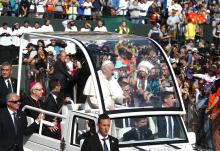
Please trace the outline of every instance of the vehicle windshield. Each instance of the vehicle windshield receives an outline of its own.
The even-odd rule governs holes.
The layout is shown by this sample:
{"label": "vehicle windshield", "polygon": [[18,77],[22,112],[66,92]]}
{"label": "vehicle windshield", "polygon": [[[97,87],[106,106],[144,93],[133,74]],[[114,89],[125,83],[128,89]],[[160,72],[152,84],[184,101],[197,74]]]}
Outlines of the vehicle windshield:
{"label": "vehicle windshield", "polygon": [[[28,84],[34,81],[39,81],[44,84],[46,94],[50,92],[48,87],[50,79],[54,78],[60,80],[62,92],[76,103],[85,103],[85,109],[103,109],[103,112],[107,112],[111,114],[125,112],[156,111],[184,111],[183,102],[182,102],[172,68],[169,62],[175,61],[166,57],[161,47],[151,40],[146,38],[132,35],[119,35],[111,33],[102,34],[100,33],[88,33],[76,33],[72,34],[62,33],[57,33],[58,38],[54,38],[49,36],[55,32],[40,36],[31,33],[25,35],[22,40],[21,49],[23,57],[22,62],[25,68],[22,69],[21,77],[21,90],[28,90]],[[58,66],[61,59],[60,53],[65,51],[66,55],[62,62],[62,66]],[[108,65],[111,60],[111,66]]]}
{"label": "vehicle windshield", "polygon": [[[140,107],[144,110],[148,110],[165,111],[169,110],[182,111],[180,100],[175,82],[168,63],[171,60],[166,59],[159,46],[158,46],[150,40],[144,38],[140,39],[119,40],[117,41],[113,40],[109,41],[101,40],[96,41],[96,43],[87,43],[86,45],[92,57],[94,63],[97,70],[103,96],[104,101],[103,105],[106,110],[113,113],[120,110],[129,109],[140,111]],[[111,60],[114,65],[114,71],[110,71],[110,68],[103,72],[102,65],[107,60]],[[109,73],[113,75],[111,80],[106,80],[106,75]],[[99,72],[104,73],[104,75]]]}
{"label": "vehicle windshield", "polygon": [[142,143],[151,144],[159,144],[157,143],[164,144],[177,143],[184,142],[188,142],[187,137],[182,124],[181,120],[179,116],[144,116],[140,117],[136,117],[122,118],[112,119],[112,125],[110,135],[112,135],[118,139],[121,146],[130,146]]}

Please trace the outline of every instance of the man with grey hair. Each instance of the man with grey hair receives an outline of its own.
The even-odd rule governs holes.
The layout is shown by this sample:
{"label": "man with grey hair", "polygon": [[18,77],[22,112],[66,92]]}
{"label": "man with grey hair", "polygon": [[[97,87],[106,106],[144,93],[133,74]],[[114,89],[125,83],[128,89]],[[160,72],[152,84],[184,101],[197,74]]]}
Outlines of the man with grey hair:
{"label": "man with grey hair", "polygon": [[[103,96],[104,100],[105,108],[108,110],[112,110],[115,108],[115,104],[122,104],[124,96],[123,97],[123,92],[117,81],[117,80],[112,77],[114,72],[114,65],[111,61],[107,60],[105,61],[104,61],[101,67],[101,70],[98,71],[98,75],[100,82]],[[92,77],[90,74],[90,76],[87,80],[83,93],[87,96],[86,104],[85,108],[88,109],[97,109],[99,108],[99,104],[97,98],[96,92],[95,91],[94,82]]]}
{"label": "man with grey hair", "polygon": [[[42,109],[45,109],[45,104],[41,101],[44,91],[43,85],[39,82],[31,82],[29,85],[30,92],[30,96],[26,97],[28,98],[22,102],[22,107],[26,105]],[[48,135],[50,136],[49,132],[50,133],[57,133],[58,128],[55,124],[54,126],[45,126],[43,129],[43,134],[48,136]],[[42,115],[44,118],[44,114],[31,110],[25,110],[27,116],[34,118],[32,119],[37,119],[38,116]]]}
{"label": "man with grey hair", "polygon": [[63,91],[67,84],[69,79],[71,78],[71,76],[68,72],[68,71],[65,60],[66,60],[67,55],[65,51],[61,51],[59,55],[57,60],[54,65],[54,72],[52,76],[53,79],[58,79],[60,81],[61,87],[61,91]]}
{"label": "man with grey hair", "polygon": [[[30,95],[26,98],[28,99],[23,100],[22,103],[21,108],[26,105],[33,106],[31,107],[41,108],[42,110],[43,106],[43,103],[41,101],[42,95],[43,97],[44,90],[42,84],[39,82],[31,82],[29,85]],[[29,116],[35,119],[38,117],[39,113],[34,111],[28,110],[24,111],[26,112],[27,116]]]}
{"label": "man with grey hair", "polygon": [[17,89],[17,79],[11,77],[12,73],[12,66],[9,62],[6,62],[2,63],[1,69],[0,84],[0,108],[5,107],[6,107],[6,95],[9,93],[15,92],[17,91],[16,87]]}
{"label": "man with grey hair", "polygon": [[[23,135],[30,135],[37,130],[39,126],[36,122],[34,122],[30,125],[27,128],[27,121],[25,113],[21,111],[19,111],[20,103],[20,96],[19,96],[15,93],[9,93],[7,96],[7,108],[1,109],[0,112],[0,149],[6,151],[23,151]],[[38,116],[36,120],[36,121],[40,122],[39,121],[44,118],[42,116]]]}

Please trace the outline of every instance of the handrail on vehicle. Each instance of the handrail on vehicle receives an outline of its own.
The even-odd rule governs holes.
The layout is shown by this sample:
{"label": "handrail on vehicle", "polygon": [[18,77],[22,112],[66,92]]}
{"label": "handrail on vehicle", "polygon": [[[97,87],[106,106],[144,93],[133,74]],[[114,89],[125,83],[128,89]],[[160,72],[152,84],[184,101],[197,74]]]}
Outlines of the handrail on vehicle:
{"label": "handrail on vehicle", "polygon": [[23,112],[25,109],[29,109],[37,112],[42,113],[53,116],[61,118],[66,119],[67,117],[63,115],[51,112],[41,109],[37,108],[27,105],[25,105],[22,109]]}
{"label": "handrail on vehicle", "polygon": [[[37,108],[27,105],[25,105],[22,109],[23,112],[26,108],[27,109],[32,110],[37,112],[46,114],[52,116],[64,119],[66,119],[66,116],[63,116],[63,115],[51,112],[41,109]],[[41,121],[40,119],[40,125],[38,133],[40,135],[42,135],[42,130],[43,124],[49,126],[54,126],[54,124],[52,122],[48,121],[42,119]]]}

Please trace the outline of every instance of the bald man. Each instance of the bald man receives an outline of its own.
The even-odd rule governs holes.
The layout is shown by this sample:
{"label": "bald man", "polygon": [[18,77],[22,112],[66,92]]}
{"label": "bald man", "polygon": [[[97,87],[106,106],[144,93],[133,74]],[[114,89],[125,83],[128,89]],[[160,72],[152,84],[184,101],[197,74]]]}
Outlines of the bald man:
{"label": "bald man", "polygon": [[[98,71],[98,74],[100,81],[102,92],[104,99],[105,108],[108,110],[111,110],[115,108],[115,104],[122,104],[124,96],[123,97],[123,92],[116,79],[113,78],[114,69],[114,65],[111,61],[107,60],[108,61],[104,61],[101,67],[101,70]],[[97,98],[94,85],[92,79],[91,74],[87,81],[83,92],[87,97],[85,109],[98,109],[99,107]]]}

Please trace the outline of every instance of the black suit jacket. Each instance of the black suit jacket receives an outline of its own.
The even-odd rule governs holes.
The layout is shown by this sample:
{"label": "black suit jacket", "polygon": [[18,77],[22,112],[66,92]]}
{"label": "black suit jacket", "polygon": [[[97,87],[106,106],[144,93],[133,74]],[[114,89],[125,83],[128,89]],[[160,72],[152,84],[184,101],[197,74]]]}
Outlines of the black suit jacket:
{"label": "black suit jacket", "polygon": [[[1,75],[0,77],[0,107],[6,107],[6,97],[9,92],[8,88],[3,77]],[[13,89],[14,92],[18,91],[17,90],[17,80],[15,78],[11,78],[11,82]]]}
{"label": "black suit jacket", "polygon": [[[26,105],[42,109],[46,108],[44,106],[44,104],[41,100],[37,101],[36,101],[32,98],[30,97],[32,96],[26,96],[21,102],[21,104],[20,109],[21,109]],[[33,118],[34,119],[36,119],[40,113],[32,110],[26,109],[25,111],[26,115]]]}
{"label": "black suit jacket", "polygon": [[5,108],[0,110],[0,150],[5,151],[10,151],[13,147],[17,146],[18,150],[19,151],[23,151],[23,135],[29,135],[33,133],[37,128],[38,130],[38,126],[35,122],[33,123],[28,127],[27,126],[27,121],[26,116],[24,112],[19,112],[17,113],[18,121],[17,135],[15,134],[15,130],[13,121],[9,112],[7,108]]}
{"label": "black suit jacket", "polygon": [[[86,139],[85,140],[83,143],[81,150],[82,151],[103,151],[103,148],[98,136],[98,134],[96,134]],[[118,139],[112,136],[108,135],[110,143],[110,151],[119,151],[118,144]]]}
{"label": "black suit jacket", "polygon": [[[167,130],[167,123],[165,117],[166,116],[159,116],[161,117],[157,117],[158,134],[158,137],[162,138],[166,138]],[[176,117],[177,116],[172,116],[174,124],[174,128],[173,131],[174,129],[173,135],[174,133],[174,137],[179,137],[180,133],[180,126],[178,121]]]}
{"label": "black suit jacket", "polygon": [[[46,110],[51,112],[58,113],[58,112],[62,106],[63,104],[62,96],[58,96],[56,100],[54,98],[51,93],[50,93],[47,98],[44,105],[43,105],[45,109]],[[51,121],[53,121],[53,117],[49,116],[46,116],[46,120]]]}
{"label": "black suit jacket", "polygon": [[139,138],[138,136],[138,132],[136,128],[132,128],[131,130],[127,132],[123,135],[123,139],[124,141],[135,140],[143,140],[143,139],[145,140],[152,139],[152,131],[146,127],[147,128],[145,128],[141,130],[140,131],[140,135],[143,135],[143,138]]}
{"label": "black suit jacket", "polygon": [[67,81],[67,80],[71,78],[71,76],[67,71],[67,69],[66,64],[59,59],[55,62],[54,68],[54,72],[52,76],[52,78],[60,80],[60,83],[63,89],[66,85]]}

